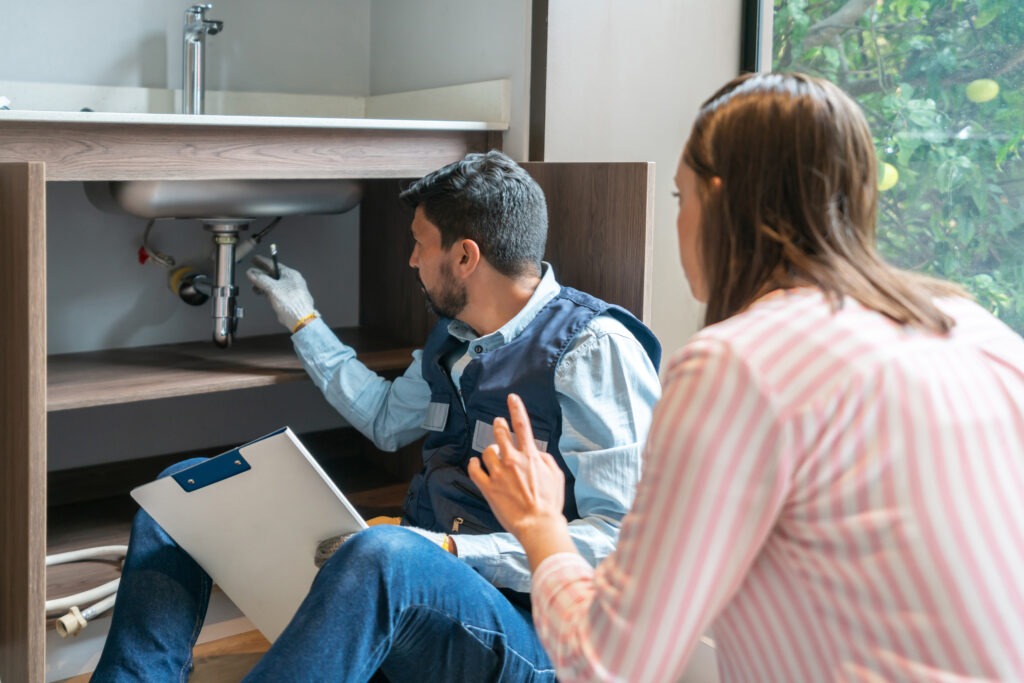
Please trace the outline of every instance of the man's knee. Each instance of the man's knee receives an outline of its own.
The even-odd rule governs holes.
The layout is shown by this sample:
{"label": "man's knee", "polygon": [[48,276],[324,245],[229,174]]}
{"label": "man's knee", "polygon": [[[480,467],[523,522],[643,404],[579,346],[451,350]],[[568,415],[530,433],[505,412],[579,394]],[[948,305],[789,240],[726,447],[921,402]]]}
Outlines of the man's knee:
{"label": "man's knee", "polygon": [[417,563],[427,553],[438,550],[439,547],[415,533],[399,526],[389,525],[381,525],[368,528],[352,535],[322,567],[321,573],[331,573],[341,571],[357,570],[365,575],[369,572],[385,574],[401,570]]}
{"label": "man's knee", "polygon": [[397,559],[407,555],[420,553],[436,546],[414,532],[395,525],[381,525],[368,528],[355,534],[342,546],[348,554],[360,557]]}

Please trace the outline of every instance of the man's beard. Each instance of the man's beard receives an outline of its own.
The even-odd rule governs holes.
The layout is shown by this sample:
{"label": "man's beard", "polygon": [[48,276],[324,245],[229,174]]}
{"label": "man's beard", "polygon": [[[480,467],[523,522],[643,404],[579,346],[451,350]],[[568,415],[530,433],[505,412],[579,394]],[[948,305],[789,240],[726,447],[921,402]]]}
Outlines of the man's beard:
{"label": "man's beard", "polygon": [[417,269],[416,275],[426,300],[426,304],[429,310],[439,317],[455,319],[466,306],[468,297],[465,286],[460,284],[455,278],[449,264],[445,263],[442,267],[440,273],[441,282],[433,293],[429,292],[424,285]]}

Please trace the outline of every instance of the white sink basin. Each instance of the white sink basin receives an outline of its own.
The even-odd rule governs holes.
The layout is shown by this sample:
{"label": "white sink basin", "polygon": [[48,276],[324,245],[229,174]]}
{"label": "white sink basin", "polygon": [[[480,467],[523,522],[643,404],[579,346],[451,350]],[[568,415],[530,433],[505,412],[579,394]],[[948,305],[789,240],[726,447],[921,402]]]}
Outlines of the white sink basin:
{"label": "white sink basin", "polygon": [[[234,265],[243,255],[236,251],[240,233],[253,219],[282,216],[341,213],[356,207],[361,197],[361,185],[350,180],[316,179],[312,180],[220,180],[100,181],[84,183],[86,196],[98,208],[107,212],[127,214],[144,219],[197,219],[212,233],[215,247],[215,268],[212,275],[193,270],[176,281],[171,287],[187,303],[197,305],[212,300],[214,326],[213,341],[224,349],[231,345],[242,310],[237,305],[238,288],[234,283]],[[262,231],[268,231],[276,221]]]}
{"label": "white sink basin", "polygon": [[83,183],[88,200],[99,209],[114,213],[124,213],[141,218],[222,219],[264,218],[282,216],[342,213],[356,207],[361,197],[361,188],[358,183],[344,179],[256,180],[229,180],[96,181]]}

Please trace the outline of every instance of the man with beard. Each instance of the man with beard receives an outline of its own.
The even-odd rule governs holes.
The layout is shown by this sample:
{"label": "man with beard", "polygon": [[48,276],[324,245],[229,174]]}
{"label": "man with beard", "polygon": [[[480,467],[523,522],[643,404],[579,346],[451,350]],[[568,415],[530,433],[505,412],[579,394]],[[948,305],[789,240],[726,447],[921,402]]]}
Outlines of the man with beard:
{"label": "man with beard", "polygon": [[[383,450],[394,450],[425,435],[422,469],[410,485],[399,526],[377,525],[349,537],[326,540],[316,552],[321,569],[297,615],[245,680],[369,680],[378,670],[391,681],[554,681],[554,672],[534,630],[529,608],[530,573],[523,548],[502,528],[466,472],[467,461],[493,442],[492,421],[508,416],[506,398],[510,391],[525,397],[538,445],[555,457],[566,478],[564,511],[576,546],[594,565],[613,551],[622,517],[630,508],[641,468],[641,451],[660,390],[657,372],[661,347],[651,332],[628,311],[557,283],[552,267],[542,261],[547,235],[547,209],[543,191],[511,158],[494,151],[469,156],[419,179],[399,196],[416,210],[410,228],[414,244],[409,262],[439,320],[403,375],[390,382],[365,367],[320,318],[302,275],[282,264],[276,280],[271,262],[257,258],[246,276],[267,297],[280,322],[291,331],[296,354],[325,397],[346,420]],[[146,676],[167,680],[187,670],[209,588],[209,578],[141,511],[135,527],[118,603],[108,641],[94,681]],[[142,582],[130,580],[141,569],[170,577],[167,590],[155,598]],[[170,628],[151,616],[170,612],[183,627]]]}

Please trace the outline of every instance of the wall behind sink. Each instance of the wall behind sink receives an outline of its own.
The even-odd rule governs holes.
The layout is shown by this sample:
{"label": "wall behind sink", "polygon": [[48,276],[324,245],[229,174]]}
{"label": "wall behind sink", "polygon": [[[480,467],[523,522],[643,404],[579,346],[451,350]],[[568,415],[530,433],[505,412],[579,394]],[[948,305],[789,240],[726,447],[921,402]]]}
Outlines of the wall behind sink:
{"label": "wall behind sink", "polygon": [[[65,0],[35,0],[6,4],[0,30],[0,45],[4,45],[0,68],[0,80],[164,88],[181,88],[181,26],[190,1],[156,3],[151,0],[92,0],[78,3]],[[209,89],[265,92],[367,95],[369,78],[370,0],[212,0],[213,8],[207,16],[225,21],[224,32],[207,40],[207,76]],[[19,108],[32,108],[28,102]]]}
{"label": "wall behind sink", "polygon": [[[511,82],[511,117],[504,147],[514,158],[525,158],[528,129],[531,0],[214,0],[209,16],[226,22],[224,32],[207,39],[207,86],[209,90],[359,97],[509,78]],[[181,30],[184,12],[192,1],[109,0],[75,3],[64,0],[31,0],[6,7],[0,27],[0,80],[178,90],[181,86]],[[14,109],[38,108],[8,92]]]}

